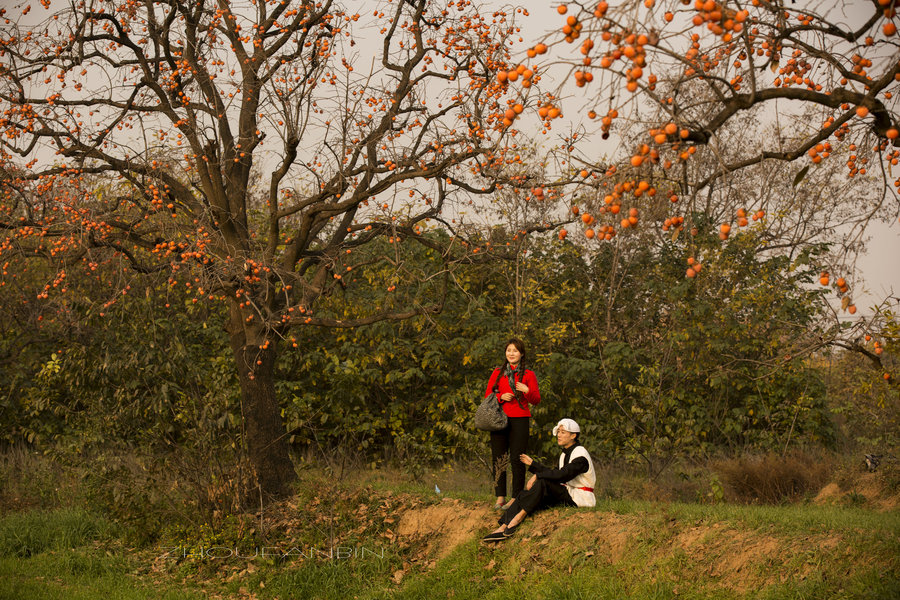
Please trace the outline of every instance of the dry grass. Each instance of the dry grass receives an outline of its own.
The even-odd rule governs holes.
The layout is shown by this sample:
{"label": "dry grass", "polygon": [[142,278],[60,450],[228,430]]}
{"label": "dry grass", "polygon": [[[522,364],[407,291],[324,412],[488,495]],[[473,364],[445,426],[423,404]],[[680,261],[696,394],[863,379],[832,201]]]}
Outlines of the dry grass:
{"label": "dry grass", "polygon": [[796,452],[785,456],[773,453],[720,460],[712,463],[710,467],[720,478],[725,488],[726,499],[733,502],[751,503],[776,504],[798,500],[810,494],[815,494],[828,480],[832,470],[832,460],[824,455]]}
{"label": "dry grass", "polygon": [[53,509],[72,506],[77,500],[77,492],[80,482],[74,471],[34,450],[29,450],[22,446],[11,446],[0,451],[0,514],[33,509]]}

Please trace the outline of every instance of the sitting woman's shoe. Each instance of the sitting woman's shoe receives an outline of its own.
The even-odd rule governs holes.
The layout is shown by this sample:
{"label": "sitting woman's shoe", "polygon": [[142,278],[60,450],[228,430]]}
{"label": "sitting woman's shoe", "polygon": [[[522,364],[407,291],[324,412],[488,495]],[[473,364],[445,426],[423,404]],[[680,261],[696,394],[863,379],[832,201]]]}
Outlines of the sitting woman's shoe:
{"label": "sitting woman's shoe", "polygon": [[501,533],[505,539],[513,536],[518,528],[520,524],[515,525],[508,525],[506,529]]}
{"label": "sitting woman's shoe", "polygon": [[482,538],[482,542],[496,542],[503,541],[506,537],[503,532],[493,532]]}
{"label": "sitting woman's shoe", "polygon": [[505,504],[501,505],[500,509],[502,510],[506,510],[510,508],[515,500],[515,498],[514,498],[510,500]]}

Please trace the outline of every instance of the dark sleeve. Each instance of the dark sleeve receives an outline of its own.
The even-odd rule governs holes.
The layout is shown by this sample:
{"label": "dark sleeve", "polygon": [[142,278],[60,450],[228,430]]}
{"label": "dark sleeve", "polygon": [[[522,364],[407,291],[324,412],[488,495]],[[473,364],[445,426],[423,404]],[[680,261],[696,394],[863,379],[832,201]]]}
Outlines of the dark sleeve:
{"label": "dark sleeve", "polygon": [[536,474],[538,478],[553,482],[566,483],[578,475],[588,472],[589,466],[587,458],[580,456],[571,460],[567,465],[560,469],[546,469]]}
{"label": "dark sleeve", "polygon": [[552,469],[535,460],[533,460],[532,464],[528,466],[528,471],[535,474],[542,473]]}

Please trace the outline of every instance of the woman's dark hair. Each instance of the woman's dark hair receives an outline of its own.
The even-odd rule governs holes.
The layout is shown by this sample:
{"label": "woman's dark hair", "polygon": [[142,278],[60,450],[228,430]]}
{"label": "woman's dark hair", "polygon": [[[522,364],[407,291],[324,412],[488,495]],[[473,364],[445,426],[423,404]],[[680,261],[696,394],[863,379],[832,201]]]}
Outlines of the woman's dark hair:
{"label": "woman's dark hair", "polygon": [[514,345],[521,355],[520,362],[525,360],[526,354],[526,349],[525,344],[520,338],[510,337],[504,346],[504,353],[506,348],[510,345]]}

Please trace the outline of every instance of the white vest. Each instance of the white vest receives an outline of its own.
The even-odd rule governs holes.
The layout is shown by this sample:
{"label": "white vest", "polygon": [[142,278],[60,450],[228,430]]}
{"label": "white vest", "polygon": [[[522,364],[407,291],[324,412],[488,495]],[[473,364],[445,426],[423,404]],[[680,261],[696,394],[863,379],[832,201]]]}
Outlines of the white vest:
{"label": "white vest", "polygon": [[[584,457],[588,463],[588,471],[578,475],[571,480],[565,483],[570,496],[577,506],[582,507],[594,507],[596,503],[594,492],[578,488],[594,488],[596,480],[594,468],[588,451],[582,446],[578,445],[572,451],[570,457],[570,462],[578,457]],[[559,468],[562,470],[565,454],[561,454],[559,460]]]}

